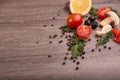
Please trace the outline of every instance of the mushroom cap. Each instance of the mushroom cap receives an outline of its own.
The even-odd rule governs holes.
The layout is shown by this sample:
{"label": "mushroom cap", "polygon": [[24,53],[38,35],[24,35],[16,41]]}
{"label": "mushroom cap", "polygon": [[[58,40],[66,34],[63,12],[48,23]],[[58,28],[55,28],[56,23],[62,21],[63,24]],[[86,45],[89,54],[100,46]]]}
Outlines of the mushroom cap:
{"label": "mushroom cap", "polygon": [[111,16],[111,18],[113,21],[115,26],[118,26],[120,21],[118,16],[115,12],[111,11],[110,11],[106,13],[110,18]]}
{"label": "mushroom cap", "polygon": [[96,31],[96,35],[98,36],[102,36],[106,34],[107,33],[112,30],[112,26],[111,25],[107,25],[103,27],[101,31]]}

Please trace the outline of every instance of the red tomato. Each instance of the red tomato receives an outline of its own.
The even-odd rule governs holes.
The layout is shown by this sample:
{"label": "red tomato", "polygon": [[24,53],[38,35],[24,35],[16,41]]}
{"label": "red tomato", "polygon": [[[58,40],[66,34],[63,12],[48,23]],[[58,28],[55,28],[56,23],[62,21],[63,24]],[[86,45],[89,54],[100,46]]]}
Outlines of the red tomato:
{"label": "red tomato", "polygon": [[75,28],[82,24],[82,16],[81,15],[77,13],[74,13],[70,15],[67,20],[67,25],[71,28]]}
{"label": "red tomato", "polygon": [[78,26],[77,29],[77,34],[81,39],[85,39],[89,38],[92,33],[92,28],[91,27],[86,25],[81,25],[83,26]]}
{"label": "red tomato", "polygon": [[115,42],[120,43],[120,38],[114,38],[114,40]]}
{"label": "red tomato", "polygon": [[105,7],[101,8],[100,8],[97,13],[98,17],[102,19],[106,18],[106,17],[105,13],[110,11],[112,9]]}
{"label": "red tomato", "polygon": [[118,28],[114,28],[112,31],[114,35],[114,41],[118,43],[120,43],[120,30]]}
{"label": "red tomato", "polygon": [[119,38],[120,38],[120,30],[118,28],[114,28],[112,31],[114,35],[114,37]]}

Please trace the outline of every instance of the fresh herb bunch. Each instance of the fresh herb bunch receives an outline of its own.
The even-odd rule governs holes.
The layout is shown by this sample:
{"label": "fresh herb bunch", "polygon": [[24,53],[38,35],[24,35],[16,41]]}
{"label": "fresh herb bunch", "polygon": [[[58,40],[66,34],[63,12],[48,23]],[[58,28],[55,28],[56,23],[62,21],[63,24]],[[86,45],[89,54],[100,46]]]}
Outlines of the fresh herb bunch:
{"label": "fresh herb bunch", "polygon": [[85,43],[86,41],[79,38],[76,38],[75,41],[75,45],[72,45],[71,50],[72,54],[71,52],[73,58],[77,58],[81,53],[82,55],[83,50],[84,52]]}
{"label": "fresh herb bunch", "polygon": [[91,15],[97,16],[97,13],[98,9],[94,8],[93,6],[89,12],[90,16]]}
{"label": "fresh herb bunch", "polygon": [[73,58],[77,58],[80,54],[81,55],[84,50],[85,44],[86,41],[82,39],[81,40],[78,36],[77,37],[75,33],[76,33],[75,29],[70,28],[66,25],[59,28],[60,30],[61,28],[62,32],[68,32],[69,34],[69,32],[73,33],[73,37],[70,37],[69,40],[71,41],[68,42],[70,46],[69,47],[70,50]]}
{"label": "fresh herb bunch", "polygon": [[59,29],[60,29],[64,32],[71,32],[75,31],[75,30],[71,28],[66,25],[65,26],[61,26]]}
{"label": "fresh herb bunch", "polygon": [[105,36],[103,40],[98,42],[96,45],[96,47],[98,47],[102,45],[104,45],[108,42],[109,42],[110,39],[114,38],[112,31],[109,31]]}

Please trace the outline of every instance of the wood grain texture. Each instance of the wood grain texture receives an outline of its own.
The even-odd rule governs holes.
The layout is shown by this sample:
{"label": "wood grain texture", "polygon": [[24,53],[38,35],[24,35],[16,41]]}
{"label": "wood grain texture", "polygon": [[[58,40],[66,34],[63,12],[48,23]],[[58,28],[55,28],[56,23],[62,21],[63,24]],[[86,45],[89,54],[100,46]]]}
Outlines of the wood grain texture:
{"label": "wood grain texture", "polygon": [[[95,42],[94,36],[92,36],[92,40],[91,42],[87,44],[86,48],[85,48],[87,52],[84,60],[78,59],[80,62],[79,69],[77,72],[75,69],[76,65],[72,62],[69,60],[66,61],[66,65],[64,66],[62,65],[63,59],[67,50],[66,42],[65,38],[58,37],[62,34],[58,28],[63,25],[65,24],[66,19],[68,15],[68,13],[64,8],[65,0],[0,0],[0,80],[120,80],[120,54],[119,49],[120,49],[119,45],[116,44],[111,41],[106,45],[108,46],[112,46],[112,50],[101,50],[103,51],[99,52],[96,50],[93,54],[91,51],[92,48],[94,48]],[[120,11],[120,0],[93,0],[93,6],[97,7],[97,8],[105,6],[111,6],[119,11]],[[59,36],[55,39],[51,39],[52,43],[53,44],[49,44],[49,35],[57,34]],[[58,43],[59,40],[63,40],[63,43],[59,44]],[[51,58],[47,58],[50,53],[52,56]],[[47,27],[43,27],[46,23]],[[57,19],[53,20],[53,18],[54,17]],[[50,25],[54,25],[53,27]]]}

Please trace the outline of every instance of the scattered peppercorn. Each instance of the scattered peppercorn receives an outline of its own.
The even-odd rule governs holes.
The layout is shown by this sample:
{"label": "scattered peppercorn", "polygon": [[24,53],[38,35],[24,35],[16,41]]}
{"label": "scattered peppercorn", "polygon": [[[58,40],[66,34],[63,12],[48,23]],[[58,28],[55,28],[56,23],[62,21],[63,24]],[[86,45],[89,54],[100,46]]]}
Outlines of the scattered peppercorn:
{"label": "scattered peppercorn", "polygon": [[58,12],[57,16],[61,15],[59,14]]}
{"label": "scattered peppercorn", "polygon": [[102,39],[99,40],[102,41]]}
{"label": "scattered peppercorn", "polygon": [[108,47],[109,50],[111,50],[111,47]]}
{"label": "scattered peppercorn", "polygon": [[57,34],[53,35],[53,38],[56,38],[57,36]]}
{"label": "scattered peppercorn", "polygon": [[48,58],[51,58],[51,55],[48,55]]}
{"label": "scattered peppercorn", "polygon": [[76,67],[75,70],[79,70],[79,67]]}
{"label": "scattered peppercorn", "polygon": [[64,60],[67,60],[67,57],[64,57]]}
{"label": "scattered peppercorn", "polygon": [[60,12],[60,10],[57,11]]}
{"label": "scattered peppercorn", "polygon": [[69,47],[68,50],[69,52],[71,49],[71,47]]}
{"label": "scattered peppercorn", "polygon": [[59,37],[64,37],[62,35]]}
{"label": "scattered peppercorn", "polygon": [[77,60],[73,60],[73,63],[77,62],[75,61]]}
{"label": "scattered peppercorn", "polygon": [[84,56],[82,56],[81,59],[84,59]]}
{"label": "scattered peppercorn", "polygon": [[51,26],[54,26],[52,23]]}
{"label": "scattered peppercorn", "polygon": [[70,57],[70,60],[73,60],[73,57]]}
{"label": "scattered peppercorn", "polygon": [[83,54],[80,54],[80,58],[82,55]]}
{"label": "scattered peppercorn", "polygon": [[47,27],[46,23],[45,25],[42,26]]}
{"label": "scattered peppercorn", "polygon": [[69,53],[66,53],[67,56]]}
{"label": "scattered peppercorn", "polygon": [[90,50],[93,52],[94,52],[94,49]]}
{"label": "scattered peppercorn", "polygon": [[36,43],[37,44],[39,44],[38,40]]}
{"label": "scattered peppercorn", "polygon": [[76,65],[79,65],[81,63],[78,61],[77,60]]}
{"label": "scattered peppercorn", "polygon": [[96,42],[100,41],[98,40],[97,38]]}
{"label": "scattered peppercorn", "polygon": [[52,42],[53,41],[49,41],[50,45]]}
{"label": "scattered peppercorn", "polygon": [[98,49],[99,52],[101,52],[101,49]]}
{"label": "scattered peppercorn", "polygon": [[67,63],[63,62],[62,65],[65,65]]}
{"label": "scattered peppercorn", "polygon": [[88,41],[91,41],[91,39],[88,39]]}
{"label": "scattered peppercorn", "polygon": [[65,35],[65,32],[62,32],[62,35]]}
{"label": "scattered peppercorn", "polygon": [[65,36],[65,38],[68,38],[68,36]]}
{"label": "scattered peppercorn", "polygon": [[50,38],[52,38],[50,34],[49,37]]}
{"label": "scattered peppercorn", "polygon": [[85,51],[81,53],[84,55],[85,53]]}
{"label": "scattered peppercorn", "polygon": [[59,44],[63,42],[63,40],[61,40],[60,39]]}
{"label": "scattered peppercorn", "polygon": [[105,49],[108,47],[106,46],[102,47]]}
{"label": "scattered peppercorn", "polygon": [[53,20],[55,20],[55,17],[53,17]]}

